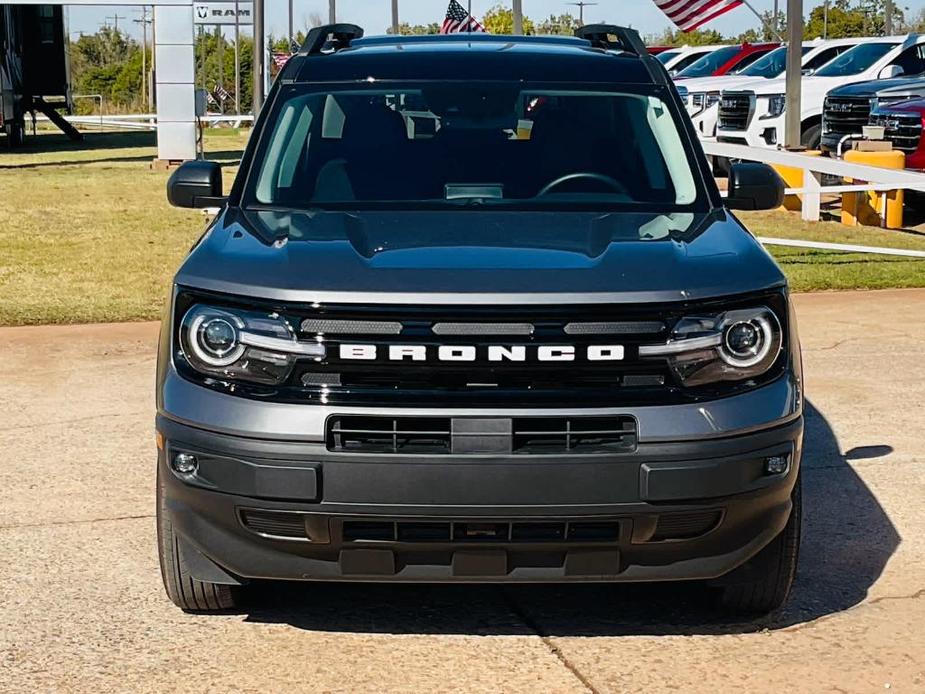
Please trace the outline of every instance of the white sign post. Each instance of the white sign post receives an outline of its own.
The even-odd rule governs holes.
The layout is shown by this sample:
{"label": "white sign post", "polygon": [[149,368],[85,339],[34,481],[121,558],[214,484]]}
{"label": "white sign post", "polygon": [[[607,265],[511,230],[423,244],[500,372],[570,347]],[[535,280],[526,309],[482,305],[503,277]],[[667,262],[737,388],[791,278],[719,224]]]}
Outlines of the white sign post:
{"label": "white sign post", "polygon": [[235,2],[227,0],[214,0],[210,2],[195,2],[193,6],[193,14],[195,25],[253,25],[253,2]]}

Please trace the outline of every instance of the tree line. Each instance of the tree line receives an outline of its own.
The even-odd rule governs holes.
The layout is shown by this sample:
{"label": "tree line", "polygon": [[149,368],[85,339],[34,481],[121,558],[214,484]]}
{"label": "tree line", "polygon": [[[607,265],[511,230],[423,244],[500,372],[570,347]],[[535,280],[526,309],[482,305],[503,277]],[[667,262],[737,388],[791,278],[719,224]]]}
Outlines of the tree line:
{"label": "tree line", "polygon": [[[106,112],[138,112],[147,104],[143,96],[142,63],[151,71],[152,48],[149,44],[144,62],[140,42],[114,27],[104,26],[94,33],[82,35],[69,46],[74,93],[102,95]],[[235,43],[216,28],[210,31],[199,31],[195,40],[197,86],[211,94],[210,111],[233,112],[235,107]],[[884,29],[884,0],[831,0],[827,14],[822,6],[814,7],[806,18],[805,35],[807,40],[825,36],[832,39],[882,34]],[[782,13],[777,19],[777,27],[769,11],[760,25],[736,36],[725,36],[716,30],[708,29],[687,33],[669,30],[645,37],[649,45],[702,45],[776,40],[786,34],[786,23]],[[570,12],[539,19],[523,17],[524,33],[534,35],[571,35],[580,23]],[[240,109],[245,113],[251,110],[253,57],[253,39],[242,34],[239,40],[240,72]],[[513,15],[511,9],[499,4],[488,10],[480,20],[488,32],[496,34],[511,34],[513,29]],[[894,9],[894,32],[900,33],[925,31],[925,9],[907,19],[908,10]],[[427,24],[400,24],[399,33],[405,35],[438,34],[441,24],[434,22]],[[268,42],[271,52],[286,53],[290,47],[286,38],[270,36]],[[308,28],[322,24],[321,16],[308,17]],[[92,103],[82,102],[78,107],[85,112],[92,108]],[[305,37],[304,29],[293,39],[299,44]],[[150,85],[150,73],[145,81]]]}

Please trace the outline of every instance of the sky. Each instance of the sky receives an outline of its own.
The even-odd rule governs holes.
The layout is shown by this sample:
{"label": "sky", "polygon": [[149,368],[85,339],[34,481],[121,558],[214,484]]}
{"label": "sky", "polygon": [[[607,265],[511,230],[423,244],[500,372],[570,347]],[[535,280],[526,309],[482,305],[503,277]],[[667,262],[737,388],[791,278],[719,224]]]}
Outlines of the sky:
{"label": "sky", "polygon": [[[651,0],[598,0],[598,5],[585,7],[585,23],[605,22],[629,24],[645,35],[660,33],[671,25]],[[141,16],[141,6],[109,7],[72,7],[68,8],[70,32],[94,32],[104,23],[114,24],[114,14],[120,15],[118,27],[140,37],[140,24],[132,22]],[[383,34],[391,21],[391,0],[337,0],[337,21],[354,23],[364,27],[367,34]],[[400,20],[414,25],[443,21],[448,0],[399,0]],[[758,25],[758,18],[743,5],[708,25],[726,35],[736,35]],[[578,15],[578,8],[569,4],[568,0],[522,0],[523,12],[534,19],[567,12]],[[265,0],[268,32],[283,36],[286,32],[288,0]],[[327,17],[328,0],[293,0],[295,28],[304,27],[312,13]],[[472,0],[472,13],[479,18],[499,0]],[[900,0],[897,5],[915,14],[925,6],[925,0]],[[771,10],[775,0],[751,0],[750,4],[758,11]],[[805,14],[814,6],[822,4],[822,0],[804,0]],[[779,0],[782,11],[788,0]],[[460,0],[464,6],[468,0]]]}

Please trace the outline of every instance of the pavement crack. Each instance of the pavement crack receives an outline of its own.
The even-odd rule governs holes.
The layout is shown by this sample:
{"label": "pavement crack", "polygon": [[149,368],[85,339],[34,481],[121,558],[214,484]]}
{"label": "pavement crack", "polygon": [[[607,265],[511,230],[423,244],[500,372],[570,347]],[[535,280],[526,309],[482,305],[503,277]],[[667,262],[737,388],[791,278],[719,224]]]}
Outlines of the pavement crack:
{"label": "pavement crack", "polygon": [[53,521],[40,523],[0,525],[0,530],[49,527],[99,523],[104,522],[112,522],[128,520],[147,519],[151,519],[155,518],[155,514],[145,514],[141,515],[126,515],[122,516],[88,519],[65,521]]}
{"label": "pavement crack", "polygon": [[585,690],[591,694],[600,694],[600,692],[580,670],[569,659],[553,641],[551,637],[531,615],[518,603],[509,590],[502,588],[502,595],[510,610],[532,631],[539,637],[541,641],[556,659],[575,677]]}
{"label": "pavement crack", "polygon": [[861,602],[848,609],[828,614],[811,621],[798,624],[783,629],[784,632],[796,632],[811,628],[836,618],[842,615],[884,602],[892,601],[915,600],[925,597],[925,589],[920,589],[911,594],[882,596]]}

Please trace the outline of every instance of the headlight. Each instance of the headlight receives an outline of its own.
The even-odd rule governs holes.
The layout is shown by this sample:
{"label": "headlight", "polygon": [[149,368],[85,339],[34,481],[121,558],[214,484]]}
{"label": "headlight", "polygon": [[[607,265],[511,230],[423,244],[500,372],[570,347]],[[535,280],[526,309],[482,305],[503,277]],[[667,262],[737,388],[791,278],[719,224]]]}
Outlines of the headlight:
{"label": "headlight", "polygon": [[751,309],[733,310],[714,316],[682,318],[676,325],[671,338],[666,344],[640,346],[639,353],[641,358],[667,358],[670,367],[682,384],[692,386],[724,381],[737,381],[756,377],[768,371],[777,360],[783,347],[782,329],[779,320],[771,310],[764,306]]}
{"label": "headlight", "polygon": [[312,342],[300,342],[286,320],[278,315],[234,310],[196,304],[185,313],[179,329],[180,355],[198,372],[221,379],[245,381],[266,384],[280,384],[288,378],[298,358],[323,359],[325,352],[324,345]]}
{"label": "headlight", "polygon": [[720,101],[720,92],[710,92],[708,93],[698,92],[691,95],[691,103],[694,109],[700,112],[709,108],[716,104]]}
{"label": "headlight", "polygon": [[778,117],[784,113],[786,106],[786,96],[783,94],[775,94],[768,97],[769,104],[767,113],[763,118],[769,119]]}

